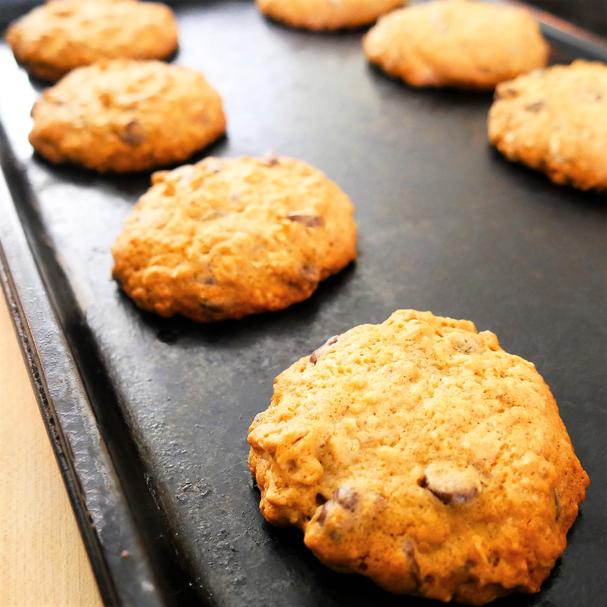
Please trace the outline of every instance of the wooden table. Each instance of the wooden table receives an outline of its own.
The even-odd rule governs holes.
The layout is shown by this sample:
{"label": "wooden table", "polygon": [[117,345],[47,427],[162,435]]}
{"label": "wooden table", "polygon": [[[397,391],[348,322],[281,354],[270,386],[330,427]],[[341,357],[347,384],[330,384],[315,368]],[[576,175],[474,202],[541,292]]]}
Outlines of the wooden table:
{"label": "wooden table", "polygon": [[0,290],[0,607],[67,607],[74,606],[97,607],[101,602],[91,569],[55,458],[43,423],[2,292]]}

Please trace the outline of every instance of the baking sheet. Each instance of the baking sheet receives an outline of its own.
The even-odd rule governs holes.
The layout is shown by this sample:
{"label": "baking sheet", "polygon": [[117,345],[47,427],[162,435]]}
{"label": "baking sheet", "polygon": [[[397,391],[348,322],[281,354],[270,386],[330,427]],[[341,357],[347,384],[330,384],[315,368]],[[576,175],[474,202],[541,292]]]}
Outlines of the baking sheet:
{"label": "baking sheet", "polygon": [[[246,468],[248,423],[270,400],[274,375],[336,333],[362,322],[381,322],[396,308],[410,307],[468,319],[497,333],[505,349],[533,361],[552,388],[578,454],[593,482],[565,554],[539,596],[509,598],[497,604],[559,606],[598,604],[607,591],[603,567],[606,555],[604,465],[607,336],[604,323],[606,197],[553,186],[545,177],[504,161],[486,142],[485,119],[492,95],[444,91],[414,91],[368,66],[360,49],[361,32],[317,35],[285,28],[261,18],[249,2],[225,1],[178,6],[182,45],[175,62],[201,69],[223,96],[228,118],[228,136],[207,151],[217,155],[262,154],[270,150],[308,160],[340,184],[356,203],[360,254],[357,263],[322,285],[312,299],[283,312],[204,327],[182,319],[162,320],[137,310],[110,279],[112,242],[138,196],[148,187],[149,175],[102,177],[79,169],[53,167],[33,155],[27,140],[30,107],[42,87],[16,66],[6,46],[0,46],[2,166],[10,192],[2,201],[15,207],[30,248],[43,279],[52,308],[77,367],[74,372],[85,388],[80,403],[90,406],[132,514],[105,523],[119,531],[130,515],[138,532],[101,547],[117,599],[138,604],[153,599],[181,604],[200,601],[210,605],[431,605],[427,600],[389,596],[361,577],[336,574],[321,566],[303,546],[299,532],[267,527],[256,509],[259,497]],[[601,48],[556,31],[554,60],[601,56]],[[145,580],[134,570],[117,583],[116,574],[135,562],[149,564]],[[29,290],[27,274],[12,278],[17,295]],[[53,368],[53,360],[42,360],[43,372]],[[6,225],[0,234],[4,249],[8,241]],[[43,318],[32,324],[33,340],[39,327]],[[77,508],[88,505],[86,490]],[[79,434],[66,432],[67,443]],[[69,462],[81,455],[67,452]],[[80,483],[82,472],[71,473]]]}

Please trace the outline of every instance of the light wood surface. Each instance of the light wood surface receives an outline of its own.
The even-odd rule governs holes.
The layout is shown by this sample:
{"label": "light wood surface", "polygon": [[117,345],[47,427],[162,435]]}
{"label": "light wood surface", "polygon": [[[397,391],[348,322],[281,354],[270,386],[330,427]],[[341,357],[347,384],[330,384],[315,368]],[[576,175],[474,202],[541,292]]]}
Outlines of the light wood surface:
{"label": "light wood surface", "polygon": [[59,470],[34,395],[3,295],[0,290],[0,607],[69,607],[73,606],[96,607],[102,604]]}

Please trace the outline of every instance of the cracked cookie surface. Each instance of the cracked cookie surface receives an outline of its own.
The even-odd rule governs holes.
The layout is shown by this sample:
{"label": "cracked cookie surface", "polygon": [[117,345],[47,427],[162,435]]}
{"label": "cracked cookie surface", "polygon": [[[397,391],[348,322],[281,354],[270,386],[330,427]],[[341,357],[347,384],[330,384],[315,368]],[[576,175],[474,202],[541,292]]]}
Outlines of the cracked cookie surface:
{"label": "cracked cookie surface", "polygon": [[481,604],[513,591],[536,592],[566,547],[566,533],[576,518],[589,480],[575,454],[552,394],[533,364],[502,350],[495,335],[489,331],[477,332],[472,322],[435,316],[428,312],[401,310],[379,325],[361,325],[331,339],[310,356],[303,357],[276,378],[272,400],[267,410],[257,416],[249,429],[249,466],[261,491],[260,511],[272,524],[297,526],[304,531],[304,542],[324,564],[339,571],[361,573],[391,592],[419,594],[430,598]]}
{"label": "cracked cookie surface", "polygon": [[607,65],[599,62],[589,62],[578,60],[567,66],[559,65],[535,72],[501,84],[496,90],[496,99],[489,112],[488,125],[489,141],[510,160],[520,162],[534,169],[544,172],[556,184],[570,184],[581,189],[607,190]]}
{"label": "cracked cookie surface", "polygon": [[6,38],[16,57],[32,74],[44,80],[55,81],[71,70],[103,60],[119,58],[142,59],[164,59],[176,50],[178,41],[177,25],[172,11],[168,6],[158,3],[138,2],[130,0],[87,2],[79,0],[62,0],[50,2],[33,10],[9,27]]}
{"label": "cracked cookie surface", "polygon": [[74,70],[55,85],[44,92],[32,109],[33,123],[30,140],[36,151],[53,163],[74,163],[102,172],[120,172],[139,171],[184,161],[194,153],[210,144],[225,132],[225,118],[220,97],[198,71],[154,61],[115,60]]}
{"label": "cracked cookie surface", "polygon": [[540,33],[538,25],[528,11],[517,7],[464,0],[436,0],[395,11],[382,17],[363,39],[363,46],[368,59],[388,73],[415,87],[435,87],[446,86],[477,89],[492,89],[500,82],[546,65],[550,49]]}
{"label": "cracked cookie surface", "polygon": [[307,163],[291,158],[270,156],[263,159],[246,158],[212,158],[168,172],[154,173],[151,187],[134,208],[114,246],[114,276],[139,307],[164,316],[180,314],[201,323],[285,308],[310,296],[321,281],[345,267],[356,257],[356,229],[351,201],[337,185]]}
{"label": "cracked cookie surface", "polygon": [[314,30],[333,30],[345,28],[356,28],[375,21],[378,17],[394,9],[402,6],[406,0],[257,0],[257,5],[260,11],[270,18],[280,21],[292,27]]}

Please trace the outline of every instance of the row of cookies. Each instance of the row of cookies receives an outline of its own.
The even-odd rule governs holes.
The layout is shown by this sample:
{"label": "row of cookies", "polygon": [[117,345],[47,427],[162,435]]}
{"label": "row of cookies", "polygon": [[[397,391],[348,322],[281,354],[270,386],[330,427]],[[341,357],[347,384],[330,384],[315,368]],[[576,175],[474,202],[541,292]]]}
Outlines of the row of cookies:
{"label": "row of cookies", "polygon": [[[363,46],[368,59],[389,74],[417,87],[446,86],[473,89],[496,89],[496,100],[488,115],[488,140],[508,158],[544,172],[556,183],[568,183],[582,189],[607,190],[607,156],[604,143],[607,136],[607,68],[603,63],[578,61],[569,66],[545,67],[550,50],[531,14],[522,8],[463,0],[436,0],[387,13],[364,37]],[[74,162],[99,171],[134,171],[182,162],[225,132],[225,121],[219,96],[198,73],[151,63],[147,66],[113,62],[78,72],[46,93],[34,110],[35,126],[30,139],[36,150],[52,162]],[[127,0],[96,1],[57,0],[33,11],[8,29],[7,38],[17,58],[36,76],[53,80],[79,66],[114,58],[159,59],[171,54],[177,47],[177,25],[169,7]],[[401,2],[329,2],[258,0],[259,8],[269,16],[297,26],[320,30],[368,23]],[[128,119],[128,104],[139,117]],[[108,112],[96,112],[96,103]]]}
{"label": "row of cookies", "polygon": [[529,11],[517,7],[464,0],[436,0],[392,12],[380,19],[364,38],[363,46],[368,59],[387,73],[414,87],[455,87],[467,89],[491,90],[496,87],[496,100],[488,115],[488,136],[491,143],[509,159],[546,173],[554,183],[572,185],[581,189],[607,190],[607,67],[599,62],[576,61],[572,65],[546,68],[550,49]]}
{"label": "row of cookies", "polygon": [[53,0],[42,6],[34,9],[11,25],[6,32],[6,39],[17,59],[33,76],[53,83],[72,70],[101,61],[121,58],[146,60],[165,59],[175,52],[178,46],[178,28],[174,13],[168,6],[158,3],[139,2],[132,0]]}
{"label": "row of cookies", "polygon": [[389,74],[415,87],[451,86],[470,89],[496,89],[495,100],[488,117],[488,136],[491,143],[509,159],[546,173],[554,183],[572,185],[581,189],[607,190],[607,66],[599,62],[575,61],[572,65],[546,68],[550,48],[528,10],[516,7],[461,0],[428,2],[394,12],[380,19],[364,38],[363,45],[369,60]]}
{"label": "row of cookies", "polygon": [[225,133],[226,123],[220,96],[197,71],[160,62],[176,51],[178,43],[178,29],[174,14],[168,6],[157,3],[141,3],[134,0],[54,0],[32,11],[9,27],[5,36],[16,57],[32,75],[45,80],[61,80],[55,86],[45,91],[32,110],[34,126],[29,139],[37,152],[53,163],[74,163],[102,172],[125,172],[145,170],[164,165],[180,163]]}
{"label": "row of cookies", "polygon": [[[320,281],[349,264],[356,257],[356,229],[351,201],[337,186],[307,164],[290,158],[209,159],[168,172],[154,173],[150,190],[138,202],[113,248],[115,278],[140,308],[165,316],[183,315],[202,323],[284,308],[310,296]],[[223,134],[227,125],[220,96],[197,71],[154,60],[104,59],[69,71],[57,84],[45,91],[32,110],[34,124],[29,138],[36,151],[53,163],[73,163],[102,172],[133,172],[182,162]],[[8,31],[8,41],[21,40],[20,27],[31,36],[27,20],[34,14],[36,25],[46,13],[51,15],[48,35],[59,48],[73,48],[74,27],[86,26],[79,34],[101,40],[100,31],[110,35],[119,30],[119,47],[111,47],[111,53],[122,54],[122,40],[133,41],[130,53],[162,54],[143,37],[144,49],[137,49],[138,25],[120,31],[121,21],[128,17],[153,36],[171,13],[167,7],[127,1],[75,3],[71,0],[58,0],[36,10]],[[170,20],[170,39],[176,41],[174,21]],[[104,46],[104,55],[110,55],[110,46]],[[81,60],[85,53],[73,53]]]}
{"label": "row of cookies", "polygon": [[607,137],[607,69],[604,64],[578,61],[571,65],[545,69],[549,56],[549,46],[529,11],[509,5],[462,0],[436,0],[389,12],[405,2],[384,0],[327,3],[323,1],[258,0],[257,4],[264,13],[291,26],[315,30],[329,30],[366,24],[385,14],[363,39],[363,46],[368,59],[387,73],[415,87],[452,87],[481,90],[496,89],[496,102],[489,113],[488,134],[490,142],[509,159],[546,173],[557,184],[567,183],[584,190],[607,190],[607,153],[605,148]]}
{"label": "row of cookies", "polygon": [[[402,310],[381,325],[358,327],[337,337],[278,376],[271,405],[250,427],[250,467],[262,492],[261,511],[271,523],[294,524],[305,530],[305,542],[323,562],[336,569],[363,573],[388,590],[482,603],[513,590],[537,591],[565,546],[566,533],[575,518],[588,480],[574,453],[550,391],[532,365],[502,351],[493,333],[478,334],[471,323]],[[114,275],[139,306],[167,317],[179,313],[202,322],[283,308],[310,295],[322,279],[346,266],[357,254],[352,203],[339,187],[313,168],[297,160],[272,156],[261,159],[206,159],[197,164],[155,174],[151,189],[140,199],[114,246]],[[121,60],[78,69],[45,94],[35,108],[32,141],[38,150],[54,162],[72,161],[103,171],[127,171],[180,161],[224,131],[225,120],[218,95],[191,70],[153,62]],[[447,390],[439,398],[436,385]]]}
{"label": "row of cookies", "polygon": [[[292,159],[210,159],[172,171],[153,174],[152,186],[135,207],[113,249],[115,264],[113,274],[127,294],[142,308],[166,316],[179,314],[205,322],[283,308],[310,296],[321,280],[343,268],[356,257],[356,231],[351,200],[333,183],[305,163]],[[71,0],[57,0],[37,9],[9,28],[7,36],[17,56],[35,74],[48,77],[68,72],[58,83],[45,91],[32,109],[33,123],[30,140],[37,152],[52,162],[77,164],[102,172],[132,172],[181,162],[225,133],[226,121],[220,96],[197,71],[155,60],[176,48],[177,28],[169,7],[126,0],[75,2]],[[32,41],[44,41],[45,54],[42,60]],[[149,58],[145,60],[121,57],[125,54]]]}

